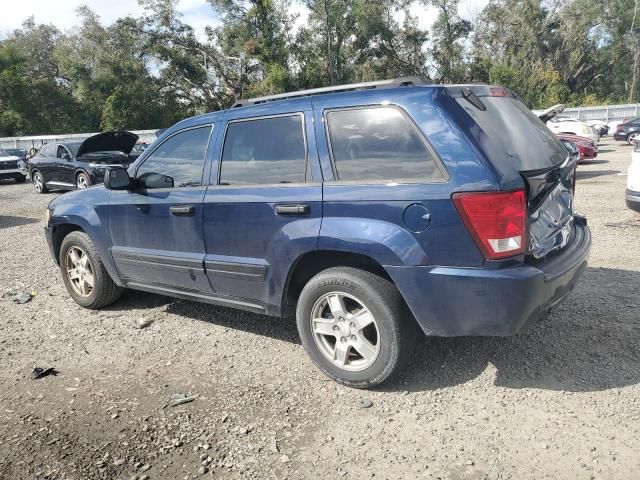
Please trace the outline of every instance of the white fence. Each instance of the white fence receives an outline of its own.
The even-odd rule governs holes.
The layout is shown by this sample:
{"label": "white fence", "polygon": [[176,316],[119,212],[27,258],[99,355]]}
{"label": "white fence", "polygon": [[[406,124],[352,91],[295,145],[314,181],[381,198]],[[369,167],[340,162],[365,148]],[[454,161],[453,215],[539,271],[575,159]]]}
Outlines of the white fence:
{"label": "white fence", "polygon": [[[0,137],[0,148],[16,148],[29,149],[33,147],[39,148],[42,144],[57,142],[61,143],[72,142],[79,142],[97,133],[80,133],[78,134],[44,135],[40,136],[10,137]],[[140,142],[151,143],[156,137],[156,130],[141,130],[132,132],[140,137]]]}
{"label": "white fence", "polygon": [[640,116],[640,104],[625,104],[623,105],[597,106],[589,107],[578,107],[566,108],[562,114],[582,120],[600,120],[607,123],[615,121],[622,121],[626,119],[632,119]]}

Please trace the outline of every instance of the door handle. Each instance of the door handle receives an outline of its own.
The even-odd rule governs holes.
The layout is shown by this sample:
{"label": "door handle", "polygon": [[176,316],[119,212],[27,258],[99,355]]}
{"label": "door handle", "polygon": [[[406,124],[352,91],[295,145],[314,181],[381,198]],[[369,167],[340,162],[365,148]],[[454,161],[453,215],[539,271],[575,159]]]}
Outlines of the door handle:
{"label": "door handle", "polygon": [[179,216],[194,216],[195,214],[195,207],[193,206],[173,206],[169,208],[172,215]]}
{"label": "door handle", "polygon": [[293,204],[291,205],[276,205],[274,209],[277,215],[286,216],[304,216],[310,214],[310,206],[303,204]]}

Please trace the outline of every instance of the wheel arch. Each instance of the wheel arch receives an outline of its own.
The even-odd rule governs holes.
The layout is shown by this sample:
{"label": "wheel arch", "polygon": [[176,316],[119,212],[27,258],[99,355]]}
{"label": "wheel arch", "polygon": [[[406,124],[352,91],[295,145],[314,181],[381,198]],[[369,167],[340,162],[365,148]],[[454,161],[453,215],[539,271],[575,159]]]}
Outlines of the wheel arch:
{"label": "wheel arch", "polygon": [[81,226],[75,224],[69,223],[63,223],[53,227],[52,234],[52,240],[53,250],[54,256],[58,265],[60,265],[60,252],[63,240],[67,236],[71,233],[75,231],[86,232]]}
{"label": "wheel arch", "polygon": [[300,293],[309,280],[319,273],[327,269],[335,267],[349,267],[358,268],[373,273],[393,282],[382,265],[372,257],[363,254],[334,250],[313,250],[298,257],[289,270],[286,280],[282,298],[281,312],[283,316],[288,316],[294,313]]}
{"label": "wheel arch", "polygon": [[93,184],[93,177],[91,173],[90,173],[86,170],[82,168],[78,168],[74,173],[74,183],[78,184],[77,183],[78,177],[81,174],[85,174],[88,178],[91,184],[92,182]]}

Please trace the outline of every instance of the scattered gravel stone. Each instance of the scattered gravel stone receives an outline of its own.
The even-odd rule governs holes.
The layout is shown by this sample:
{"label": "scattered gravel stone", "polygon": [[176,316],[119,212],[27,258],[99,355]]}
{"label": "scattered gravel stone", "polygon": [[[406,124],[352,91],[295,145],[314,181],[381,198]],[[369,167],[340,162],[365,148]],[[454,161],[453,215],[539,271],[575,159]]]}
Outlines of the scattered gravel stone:
{"label": "scattered gravel stone", "polygon": [[365,399],[359,399],[357,403],[357,407],[362,409],[366,409],[372,407],[373,403],[371,400]]}
{"label": "scattered gravel stone", "polygon": [[148,318],[142,317],[134,320],[133,325],[135,329],[142,329],[146,328],[151,325],[154,321],[152,318]]}
{"label": "scattered gravel stone", "polygon": [[290,461],[290,457],[288,455],[284,454],[280,457],[279,461],[282,463],[289,463]]}
{"label": "scattered gravel stone", "polygon": [[13,301],[18,304],[24,304],[30,301],[33,297],[32,293],[28,292],[21,292],[13,297]]}

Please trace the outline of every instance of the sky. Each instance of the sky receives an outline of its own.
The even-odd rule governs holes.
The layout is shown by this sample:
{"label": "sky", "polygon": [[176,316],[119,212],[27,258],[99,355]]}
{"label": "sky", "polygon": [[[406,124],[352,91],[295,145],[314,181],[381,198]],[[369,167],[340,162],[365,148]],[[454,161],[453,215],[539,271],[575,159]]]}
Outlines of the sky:
{"label": "sky", "polygon": [[[83,4],[87,5],[99,15],[104,24],[109,24],[118,18],[130,15],[137,16],[142,13],[142,9],[135,0],[2,0],[0,19],[0,33],[6,34],[21,25],[27,18],[33,15],[37,23],[45,23],[54,25],[63,31],[71,29],[77,25],[78,19],[75,11],[77,7]],[[217,20],[209,4],[204,0],[180,0],[179,9],[182,14],[182,21],[192,26],[198,35],[203,35],[204,29],[207,25],[215,25]],[[489,0],[461,0],[460,9],[461,16],[473,20]],[[429,27],[435,18],[435,12],[432,8],[428,9],[422,6],[414,5],[411,10],[412,14],[419,16],[421,27]],[[300,14],[299,23],[303,23],[306,16],[305,7],[296,2],[293,7],[294,11]]]}

